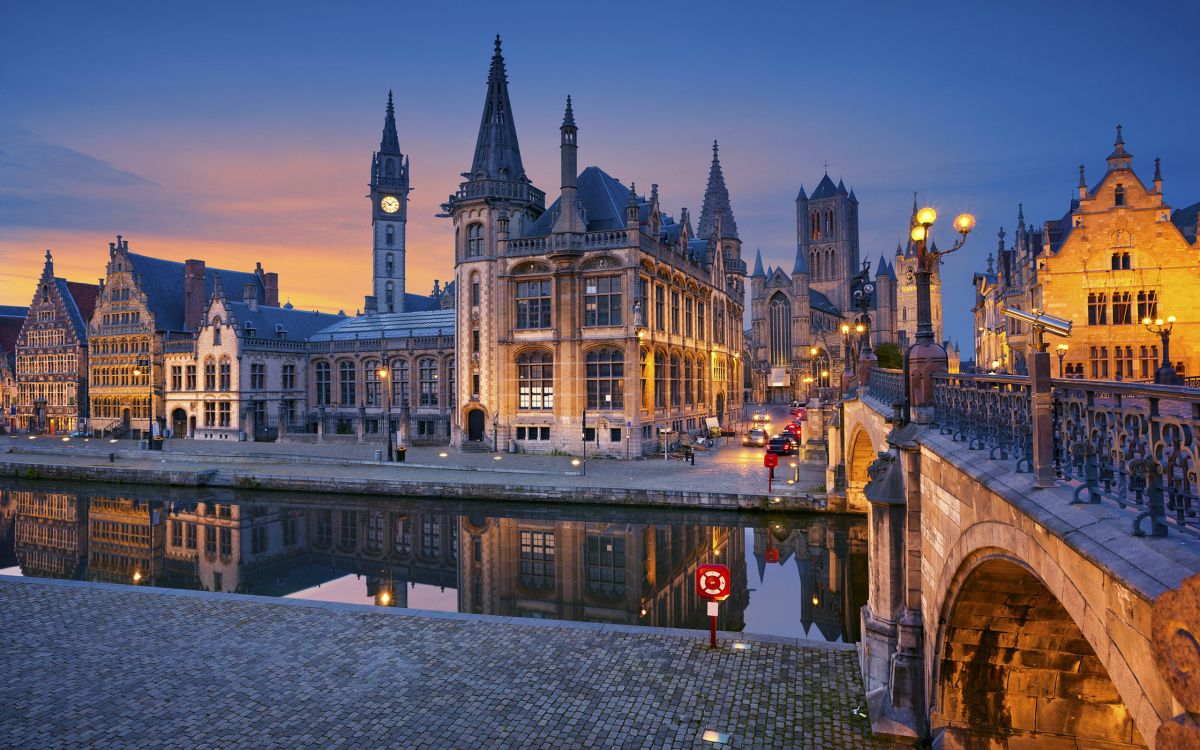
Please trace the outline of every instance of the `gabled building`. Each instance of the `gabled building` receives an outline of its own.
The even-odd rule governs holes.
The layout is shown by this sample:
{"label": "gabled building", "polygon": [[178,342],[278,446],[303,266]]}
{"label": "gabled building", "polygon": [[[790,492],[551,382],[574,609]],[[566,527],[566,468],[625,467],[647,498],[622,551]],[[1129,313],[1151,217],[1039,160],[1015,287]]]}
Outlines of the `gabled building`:
{"label": "gabled building", "polygon": [[19,427],[32,433],[67,434],[86,425],[89,416],[88,395],[88,337],[87,324],[93,313],[100,289],[98,285],[67,281],[55,276],[52,255],[47,249],[42,275],[24,320],[16,346],[16,372],[17,384],[16,417]]}
{"label": "gabled building", "polygon": [[17,380],[15,371],[16,361],[15,354],[17,341],[27,313],[27,308],[15,306],[0,306],[0,434],[12,432],[17,428],[17,410],[16,406],[18,397]]}
{"label": "gabled building", "polygon": [[119,236],[109,247],[110,256],[96,309],[89,326],[89,385],[92,421],[90,426],[93,432],[127,434],[131,429],[148,435],[153,421],[163,428],[164,356],[168,346],[188,347],[203,322],[206,305],[216,287],[218,273],[225,287],[243,291],[243,298],[252,297],[259,305],[278,307],[278,274],[265,272],[259,264],[252,272],[237,272],[208,267],[203,260],[171,261],[129,252],[128,242]]}
{"label": "gabled building", "polygon": [[701,430],[710,418],[727,425],[739,420],[742,402],[741,363],[745,265],[716,151],[697,234],[684,213],[677,222],[662,209],[657,184],[646,197],[595,166],[578,170],[578,130],[569,96],[560,129],[560,196],[547,210],[544,193],[533,186],[523,167],[498,37],[473,162],[458,190],[443,206],[455,228],[458,354],[457,401],[453,444],[465,446],[499,444],[536,452],[587,452],[623,457],[658,449],[661,436]]}

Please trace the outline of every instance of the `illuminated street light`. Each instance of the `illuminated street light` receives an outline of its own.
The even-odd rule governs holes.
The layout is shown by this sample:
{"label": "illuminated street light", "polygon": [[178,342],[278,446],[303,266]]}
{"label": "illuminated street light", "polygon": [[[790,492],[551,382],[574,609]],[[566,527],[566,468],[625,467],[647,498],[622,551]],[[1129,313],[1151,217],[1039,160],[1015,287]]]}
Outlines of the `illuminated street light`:
{"label": "illuminated street light", "polygon": [[1179,384],[1180,380],[1171,363],[1169,352],[1169,346],[1171,333],[1176,320],[1175,315],[1170,315],[1165,319],[1157,318],[1152,321],[1148,316],[1141,320],[1146,330],[1160,337],[1162,349],[1162,360],[1160,366],[1155,373],[1154,380],[1155,384]]}
{"label": "illuminated street light", "polygon": [[1064,377],[1064,368],[1063,361],[1069,347],[1066,343],[1061,343],[1056,346],[1056,350],[1059,362],[1059,376],[1060,378]]}

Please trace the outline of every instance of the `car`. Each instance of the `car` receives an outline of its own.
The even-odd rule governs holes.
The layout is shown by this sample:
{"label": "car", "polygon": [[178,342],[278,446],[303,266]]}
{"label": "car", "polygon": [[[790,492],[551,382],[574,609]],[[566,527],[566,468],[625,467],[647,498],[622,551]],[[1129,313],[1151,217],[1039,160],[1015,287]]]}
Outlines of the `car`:
{"label": "car", "polygon": [[756,423],[761,423],[770,422],[770,416],[765,410],[759,409],[754,412],[752,416],[752,421]]}
{"label": "car", "polygon": [[89,437],[90,433],[86,430],[82,429],[78,429],[70,433],[69,437],[76,438],[82,438]]}
{"label": "car", "polygon": [[769,436],[766,431],[760,428],[752,428],[745,433],[742,442],[743,446],[755,446],[760,447],[765,445]]}
{"label": "car", "polygon": [[792,439],[786,436],[776,436],[767,442],[766,452],[784,456],[791,455],[795,452],[795,447]]}
{"label": "car", "polygon": [[800,421],[806,421],[806,408],[802,407],[798,407],[793,409],[792,409],[791,413],[795,420]]}

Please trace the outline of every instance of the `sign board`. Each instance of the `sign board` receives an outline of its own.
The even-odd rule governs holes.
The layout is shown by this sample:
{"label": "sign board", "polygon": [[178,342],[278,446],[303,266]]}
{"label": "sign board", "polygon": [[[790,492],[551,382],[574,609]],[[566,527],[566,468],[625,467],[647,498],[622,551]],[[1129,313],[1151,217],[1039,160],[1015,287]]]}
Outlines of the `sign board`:
{"label": "sign board", "polygon": [[773,453],[765,453],[763,461],[765,467],[771,469],[778,467],[778,455]]}
{"label": "sign board", "polygon": [[788,387],[790,384],[790,378],[787,369],[782,367],[772,367],[770,373],[768,387]]}
{"label": "sign board", "polygon": [[698,567],[696,574],[696,586],[698,595],[707,600],[716,602],[722,601],[730,596],[731,578],[729,568],[724,565],[716,564],[705,564]]}

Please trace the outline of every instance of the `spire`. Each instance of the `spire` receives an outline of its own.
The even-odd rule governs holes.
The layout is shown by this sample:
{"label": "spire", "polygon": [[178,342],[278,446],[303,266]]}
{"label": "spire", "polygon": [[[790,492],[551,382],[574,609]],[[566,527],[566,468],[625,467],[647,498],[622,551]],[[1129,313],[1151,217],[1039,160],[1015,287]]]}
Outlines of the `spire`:
{"label": "spire", "polygon": [[844,184],[843,180],[839,179],[837,186],[837,190],[838,194],[844,195],[848,192]]}
{"label": "spire", "polygon": [[470,180],[484,179],[512,181],[527,181],[521,159],[517,135],[509,98],[507,77],[499,35],[497,35],[487,83],[488,88],[470,174],[463,175]]}
{"label": "spire", "polygon": [[585,231],[585,224],[578,209],[577,188],[577,130],[574,119],[571,99],[568,95],[562,124],[560,128],[560,159],[561,189],[559,205],[559,215],[555,221],[552,230],[556,233],[579,233]]}
{"label": "spire", "polygon": [[380,153],[395,154],[400,153],[400,150],[396,128],[393,98],[393,92],[389,89],[384,126],[379,151]]}
{"label": "spire", "polygon": [[793,268],[793,274],[801,274],[806,275],[809,273],[809,269],[807,261],[807,256],[804,250],[798,247]]}
{"label": "spire", "polygon": [[1018,203],[1018,231],[1024,229],[1025,225],[1025,218],[1023,212],[1023,203]]}
{"label": "spire", "polygon": [[1162,182],[1161,167],[1161,158],[1156,157],[1155,162],[1154,182],[1155,192],[1161,193]]}
{"label": "spire", "polygon": [[1078,187],[1086,189],[1087,187],[1087,183],[1085,175],[1085,164],[1080,164],[1078,168],[1079,172],[1079,178]]}
{"label": "spire", "polygon": [[757,278],[765,277],[762,259],[761,250],[760,248],[756,250],[755,264],[752,277]]}
{"label": "spire", "polygon": [[718,154],[718,142],[713,140],[713,155],[698,228],[698,237],[707,238],[712,235],[717,224],[716,218],[718,211],[723,215],[720,224],[721,238],[739,239],[737,230]]}
{"label": "spire", "polygon": [[887,261],[883,254],[881,253],[879,261],[877,264],[875,277],[878,278],[886,275]]}
{"label": "spire", "polygon": [[998,232],[998,249],[1002,254],[1005,249],[1005,239],[1006,235],[1005,231],[1002,226],[1001,226]]}
{"label": "spire", "polygon": [[53,278],[54,272],[53,261],[51,252],[48,248],[45,252],[45,260],[43,272],[43,277]]}
{"label": "spire", "polygon": [[1114,143],[1114,150],[1107,159],[1110,171],[1118,169],[1128,169],[1133,155],[1126,151],[1122,133],[1122,125],[1116,125],[1116,139]]}
{"label": "spire", "polygon": [[566,107],[562,127],[575,127],[576,124],[573,117],[572,100],[571,96],[568,94],[566,101]]}
{"label": "spire", "polygon": [[809,200],[802,183],[796,198],[797,202],[805,201]]}

